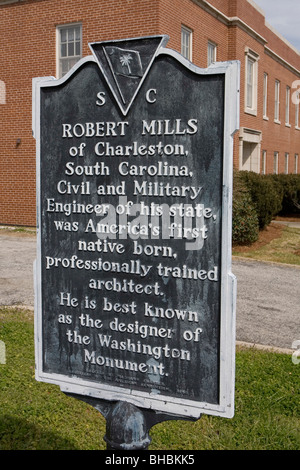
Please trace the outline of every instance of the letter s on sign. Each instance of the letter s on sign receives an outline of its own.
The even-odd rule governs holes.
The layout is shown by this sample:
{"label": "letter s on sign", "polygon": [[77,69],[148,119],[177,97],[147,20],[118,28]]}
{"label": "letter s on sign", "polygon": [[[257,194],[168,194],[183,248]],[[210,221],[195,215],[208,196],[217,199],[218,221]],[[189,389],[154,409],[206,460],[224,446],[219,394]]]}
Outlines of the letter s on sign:
{"label": "letter s on sign", "polygon": [[103,106],[105,103],[105,92],[98,92],[97,95],[98,100],[96,100],[96,105],[99,106]]}

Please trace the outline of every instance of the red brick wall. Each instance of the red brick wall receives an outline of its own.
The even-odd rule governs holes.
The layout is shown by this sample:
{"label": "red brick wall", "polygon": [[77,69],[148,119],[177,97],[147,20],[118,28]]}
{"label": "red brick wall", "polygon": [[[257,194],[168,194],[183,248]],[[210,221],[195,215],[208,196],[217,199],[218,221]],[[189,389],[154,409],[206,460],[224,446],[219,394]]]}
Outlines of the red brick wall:
{"label": "red brick wall", "polygon": [[[32,136],[32,77],[56,75],[56,26],[64,23],[81,22],[83,34],[83,56],[92,54],[87,42],[158,34],[158,13],[159,1],[137,0],[106,0],[102,3],[98,0],[54,0],[40,1],[31,0],[0,7],[0,27],[2,44],[8,44],[1,52],[0,79],[6,83],[6,105],[0,105],[1,140],[0,159],[1,185],[0,200],[0,224],[30,225],[34,226],[36,222],[35,179],[35,142]],[[17,145],[17,139],[21,139],[21,143]]]}
{"label": "red brick wall", "polygon": [[181,26],[184,25],[191,29],[193,33],[193,37],[192,41],[193,45],[192,62],[201,67],[207,67],[207,42],[210,40],[216,43],[218,47],[217,60],[222,61],[227,60],[228,53],[227,46],[227,27],[211,15],[200,8],[197,4],[190,0],[160,0],[160,22],[159,27],[160,31],[166,31],[170,36],[168,47],[172,48],[180,52],[181,48]]}
{"label": "red brick wall", "polygon": [[[217,61],[241,60],[241,109],[240,126],[263,131],[262,149],[267,151],[268,158],[267,171],[273,172],[273,152],[279,151],[279,171],[283,171],[284,153],[289,151],[291,164],[297,152],[300,156],[300,131],[295,131],[295,105],[290,104],[290,128],[285,126],[285,85],[291,86],[294,80],[299,79],[299,75],[292,73],[265,53],[263,42],[259,42],[238,26],[229,26],[207,10],[207,2],[199,0],[25,0],[20,2],[0,6],[0,26],[2,47],[0,59],[0,79],[6,83],[6,104],[0,104],[0,119],[1,133],[0,162],[1,179],[0,186],[0,224],[35,225],[35,142],[32,136],[32,95],[32,77],[56,75],[56,26],[74,22],[81,22],[83,35],[83,56],[91,54],[87,42],[161,34],[167,34],[171,37],[168,46],[180,52],[181,25],[188,26],[193,32],[193,62],[198,66],[207,67],[207,43],[209,39],[217,43]],[[229,17],[239,17],[261,35],[267,42],[267,46],[299,70],[300,66],[299,55],[266,26],[263,15],[246,0],[210,0],[210,4]],[[245,47],[249,47],[259,54],[258,77],[258,111],[256,117],[244,113]],[[281,80],[281,125],[274,124],[274,78]],[[266,70],[269,74],[269,97],[268,104],[269,122],[262,119],[262,92],[263,74]],[[234,161],[236,167],[239,163],[238,138],[236,134],[235,138]],[[18,146],[17,139],[22,139]],[[200,5],[206,5],[204,10]]]}

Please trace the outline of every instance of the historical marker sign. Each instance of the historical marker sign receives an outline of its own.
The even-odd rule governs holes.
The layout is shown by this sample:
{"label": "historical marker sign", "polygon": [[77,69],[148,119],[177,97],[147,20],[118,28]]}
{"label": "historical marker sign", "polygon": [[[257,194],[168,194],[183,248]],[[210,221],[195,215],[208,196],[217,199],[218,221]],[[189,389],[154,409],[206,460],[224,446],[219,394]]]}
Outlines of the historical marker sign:
{"label": "historical marker sign", "polygon": [[238,125],[238,88],[239,66],[237,62],[218,63],[206,69],[199,69],[175,52],[164,47],[166,38],[162,36],[90,44],[93,55],[82,60],[62,79],[45,78],[34,80],[34,132],[37,143],[37,215],[38,243],[36,270],[36,380],[59,384],[62,391],[109,400],[123,400],[142,407],[183,416],[198,417],[203,413],[229,417],[233,415],[235,279],[231,272],[231,214],[232,136]]}

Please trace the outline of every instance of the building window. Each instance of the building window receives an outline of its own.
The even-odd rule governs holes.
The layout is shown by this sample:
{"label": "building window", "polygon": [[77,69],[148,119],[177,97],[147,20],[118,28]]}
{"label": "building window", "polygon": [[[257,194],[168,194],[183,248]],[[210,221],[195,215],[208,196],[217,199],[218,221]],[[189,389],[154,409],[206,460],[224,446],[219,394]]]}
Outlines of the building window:
{"label": "building window", "polygon": [[247,108],[253,109],[253,99],[254,81],[254,67],[255,61],[254,61],[250,58],[248,58],[247,63]]}
{"label": "building window", "polygon": [[285,165],[284,170],[285,174],[288,174],[289,160],[289,153],[285,153]]}
{"label": "building window", "polygon": [[300,94],[299,92],[296,99],[295,110],[295,127],[298,128],[299,128],[299,104],[300,98]]}
{"label": "building window", "polygon": [[274,153],[274,163],[273,172],[274,174],[278,174],[278,165],[279,155],[277,151],[275,152]]}
{"label": "building window", "polygon": [[294,167],[294,173],[297,174],[298,172],[298,154],[295,154]]}
{"label": "building window", "polygon": [[257,113],[257,88],[258,64],[259,56],[254,52],[246,48],[246,66],[245,89],[245,112],[256,115]]}
{"label": "building window", "polygon": [[6,86],[4,81],[0,80],[0,104],[6,104]]}
{"label": "building window", "polygon": [[187,59],[191,61],[192,59],[192,31],[188,28],[184,26],[182,26],[181,31],[181,54]]}
{"label": "building window", "polygon": [[261,173],[261,151],[262,131],[248,128],[241,127],[239,133],[239,169],[245,171],[251,171],[257,173]]}
{"label": "building window", "polygon": [[263,150],[262,155],[262,165],[261,172],[262,174],[266,174],[266,166],[267,154],[266,150]]}
{"label": "building window", "polygon": [[209,41],[208,43],[207,52],[207,66],[209,66],[217,60],[217,45],[214,43]]}
{"label": "building window", "polygon": [[285,113],[285,124],[288,126],[290,126],[290,121],[289,123],[290,117],[290,88],[288,85],[286,88],[286,96]]}
{"label": "building window", "polygon": [[269,119],[267,117],[267,102],[268,84],[268,74],[264,72],[263,92],[263,116],[265,119]]}
{"label": "building window", "polygon": [[57,29],[57,37],[58,65],[57,69],[59,78],[63,77],[76,63],[82,56],[82,30],[80,24],[74,24],[70,25],[59,26]]}
{"label": "building window", "polygon": [[277,79],[275,82],[275,101],[274,118],[275,122],[280,123],[279,116],[281,115],[279,114],[280,108],[280,83]]}

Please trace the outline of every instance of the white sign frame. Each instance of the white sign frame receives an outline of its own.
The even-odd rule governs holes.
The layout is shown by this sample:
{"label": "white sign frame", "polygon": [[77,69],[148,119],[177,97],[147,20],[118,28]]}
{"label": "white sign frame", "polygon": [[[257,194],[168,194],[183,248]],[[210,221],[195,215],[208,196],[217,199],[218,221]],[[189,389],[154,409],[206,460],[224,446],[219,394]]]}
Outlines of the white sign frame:
{"label": "white sign frame", "polygon": [[161,46],[156,55],[165,55],[173,57],[185,67],[196,74],[204,75],[217,74],[224,74],[225,80],[223,171],[222,220],[222,233],[221,264],[222,268],[221,279],[221,307],[220,316],[221,320],[220,355],[220,389],[219,404],[213,404],[133,390],[110,385],[98,384],[90,381],[57,374],[44,373],[42,365],[42,325],[41,252],[41,210],[40,197],[41,193],[40,184],[40,94],[42,87],[55,87],[64,83],[80,67],[86,63],[95,62],[95,57],[89,56],[80,60],[65,77],[58,79],[47,77],[33,79],[33,133],[36,140],[37,226],[37,257],[35,263],[35,343],[36,365],[36,380],[53,384],[59,385],[63,392],[112,401],[126,401],[139,407],[177,415],[198,418],[203,414],[232,418],[234,413],[235,355],[235,316],[236,294],[236,279],[231,270],[232,197],[233,173],[233,136],[239,127],[239,95],[240,63],[236,61],[214,63],[207,69],[200,68],[191,63],[173,50]]}

